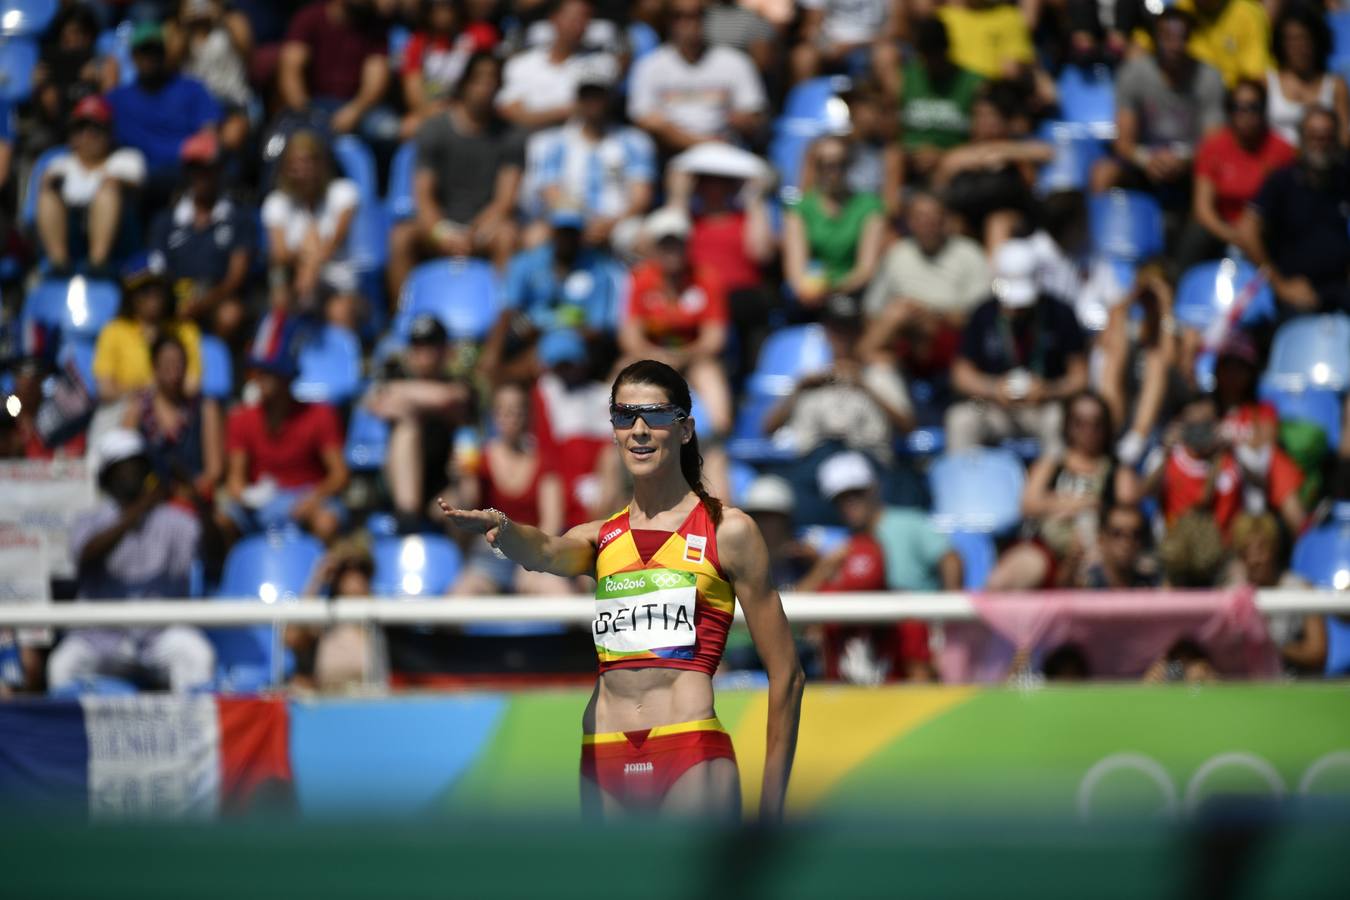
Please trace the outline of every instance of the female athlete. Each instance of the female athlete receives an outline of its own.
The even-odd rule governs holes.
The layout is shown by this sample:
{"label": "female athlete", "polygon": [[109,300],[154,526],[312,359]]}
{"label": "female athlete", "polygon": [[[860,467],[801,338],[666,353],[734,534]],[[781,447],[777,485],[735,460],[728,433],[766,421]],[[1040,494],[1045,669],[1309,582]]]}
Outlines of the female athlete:
{"label": "female athlete", "polygon": [[577,526],[559,537],[513,522],[496,510],[457,510],[440,504],[453,526],[485,534],[489,544],[526,568],[568,577],[591,573],[597,581],[593,637],[599,659],[599,679],[583,715],[581,774],[583,813],[594,818],[641,810],[670,814],[740,818],[739,781],[731,739],[716,717],[712,684],[738,599],[769,679],[767,738],[760,816],[767,821],[780,819],[796,740],[804,678],[780,599],[770,580],[767,548],[751,517],[712,498],[701,483],[701,466],[688,385],[673,368],[651,359],[630,364],[617,376],[610,397],[615,439],[635,486],[631,505],[608,519]]}

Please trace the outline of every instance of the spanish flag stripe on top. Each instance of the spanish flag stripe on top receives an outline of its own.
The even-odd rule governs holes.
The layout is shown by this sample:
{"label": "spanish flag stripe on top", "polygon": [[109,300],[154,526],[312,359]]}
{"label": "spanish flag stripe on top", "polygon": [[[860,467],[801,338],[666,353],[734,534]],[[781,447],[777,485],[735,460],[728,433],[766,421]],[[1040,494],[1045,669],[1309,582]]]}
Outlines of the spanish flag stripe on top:
{"label": "spanish flag stripe on top", "polygon": [[734,592],[718,565],[715,526],[701,502],[648,560],[643,560],[632,532],[626,508],[602,525],[596,564],[597,610],[593,631],[601,673],[612,668],[667,667],[713,673],[719,663],[734,614]]}

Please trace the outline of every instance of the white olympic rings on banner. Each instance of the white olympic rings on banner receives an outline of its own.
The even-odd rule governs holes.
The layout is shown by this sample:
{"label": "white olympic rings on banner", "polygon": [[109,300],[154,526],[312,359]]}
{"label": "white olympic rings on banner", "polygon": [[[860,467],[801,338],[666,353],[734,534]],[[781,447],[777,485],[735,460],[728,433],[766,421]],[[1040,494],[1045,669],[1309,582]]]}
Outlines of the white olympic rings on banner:
{"label": "white olympic rings on banner", "polygon": [[[1158,787],[1162,804],[1161,815],[1172,819],[1182,812],[1188,815],[1194,814],[1202,800],[1204,786],[1215,773],[1222,769],[1233,767],[1244,768],[1257,774],[1275,800],[1282,800],[1287,792],[1286,784],[1278,771],[1270,762],[1257,754],[1241,751],[1232,751],[1214,755],[1201,764],[1187,782],[1182,799],[1178,797],[1177,788],[1165,767],[1152,757],[1141,753],[1123,752],[1110,755],[1097,762],[1084,775],[1077,790],[1076,805],[1079,818],[1087,822],[1092,816],[1092,800],[1101,781],[1115,771],[1130,770],[1140,772]],[[1337,750],[1325,754],[1308,765],[1298,783],[1297,794],[1304,797],[1312,794],[1315,783],[1326,771],[1340,767],[1350,768],[1350,750]]]}

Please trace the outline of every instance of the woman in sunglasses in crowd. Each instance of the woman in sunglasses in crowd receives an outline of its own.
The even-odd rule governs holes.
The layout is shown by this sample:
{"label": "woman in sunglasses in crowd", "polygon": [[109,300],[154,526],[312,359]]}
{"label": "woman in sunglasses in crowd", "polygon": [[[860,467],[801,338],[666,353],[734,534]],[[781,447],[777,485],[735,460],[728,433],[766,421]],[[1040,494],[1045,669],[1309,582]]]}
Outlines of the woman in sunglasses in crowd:
{"label": "woman in sunglasses in crowd", "polygon": [[705,489],[688,384],[673,368],[654,360],[639,360],[619,372],[610,395],[614,438],[634,485],[632,504],[606,520],[586,523],[557,536],[512,521],[497,510],[460,510],[441,505],[454,526],[483,534],[493,549],[531,569],[568,577],[587,574],[597,577],[596,614],[591,627],[599,660],[599,680],[584,713],[581,763],[583,812],[594,818],[641,811],[738,819],[741,794],[733,747],[714,710],[712,677],[720,661],[737,599],[769,678],[768,734],[759,814],[768,821],[780,818],[795,745],[804,678],[781,603],[770,579],[767,547],[753,520],[739,509],[726,508]]}

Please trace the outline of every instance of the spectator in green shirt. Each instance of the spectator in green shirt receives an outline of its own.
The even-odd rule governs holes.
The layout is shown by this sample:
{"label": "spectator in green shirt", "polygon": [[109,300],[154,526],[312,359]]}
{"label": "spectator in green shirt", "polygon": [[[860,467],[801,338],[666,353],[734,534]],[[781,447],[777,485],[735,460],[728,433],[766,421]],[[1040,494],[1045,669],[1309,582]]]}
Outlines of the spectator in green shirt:
{"label": "spectator in green shirt", "polygon": [[942,158],[943,152],[967,142],[970,132],[972,107],[983,83],[980,76],[955,64],[949,56],[949,36],[945,25],[939,18],[927,18],[916,24],[914,38],[915,54],[902,66],[903,86],[901,119],[904,129],[902,143],[907,155],[907,170],[920,181],[926,180]]}
{"label": "spectator in green shirt", "polygon": [[813,318],[827,295],[838,293],[856,293],[864,289],[875,274],[881,254],[885,229],[883,205],[880,197],[872,193],[853,193],[847,184],[848,145],[839,137],[825,137],[814,148],[815,186],[789,207],[784,224],[784,261],[786,280],[808,318]]}

